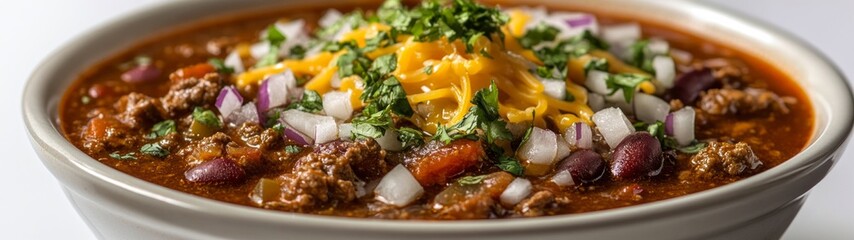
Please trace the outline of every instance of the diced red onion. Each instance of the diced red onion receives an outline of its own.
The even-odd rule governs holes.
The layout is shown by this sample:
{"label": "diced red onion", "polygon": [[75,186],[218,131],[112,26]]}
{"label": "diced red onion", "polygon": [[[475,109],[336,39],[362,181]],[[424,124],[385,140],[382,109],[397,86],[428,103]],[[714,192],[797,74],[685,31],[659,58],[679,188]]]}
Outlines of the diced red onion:
{"label": "diced red onion", "polygon": [[572,186],[576,185],[569,170],[564,170],[557,173],[552,177],[551,181],[555,183],[556,185],[564,187],[567,186]]}
{"label": "diced red onion", "polygon": [[542,81],[542,83],[544,86],[544,94],[553,98],[561,100],[564,100],[566,96],[566,82],[559,80],[549,80],[547,79]]}
{"label": "diced red onion", "polygon": [[121,79],[125,82],[130,83],[141,83],[151,81],[156,79],[161,73],[159,69],[152,65],[148,64],[144,65],[140,65],[133,68],[125,72],[121,75]]}
{"label": "diced red onion", "polygon": [[658,97],[642,93],[636,93],[633,103],[634,107],[634,113],[636,118],[642,121],[650,124],[659,121],[663,122],[670,111],[670,105],[666,102]]}
{"label": "diced red onion", "polygon": [[500,201],[503,205],[508,206],[513,206],[520,202],[527,197],[531,193],[532,189],[532,185],[530,181],[526,179],[522,178],[516,178],[511,182],[505,190],[501,193],[500,197]]}
{"label": "diced red onion", "polygon": [[223,63],[224,65],[233,69],[235,74],[239,74],[244,72],[245,70],[242,59],[237,51],[233,51],[224,59]]}
{"label": "diced red onion", "polygon": [[296,80],[293,72],[288,69],[281,73],[270,76],[261,83],[258,92],[258,110],[261,112],[267,112],[269,109],[285,105],[288,101],[289,93],[289,89],[296,87]]}
{"label": "diced red onion", "polygon": [[424,193],[424,189],[409,171],[404,166],[399,164],[386,174],[377,185],[374,190],[377,199],[382,202],[400,207],[405,206],[416,200]]}
{"label": "diced red onion", "polygon": [[297,131],[307,136],[313,137],[315,143],[319,144],[331,141],[337,139],[339,134],[335,120],[332,117],[316,115],[292,109],[282,112],[281,117],[283,123],[291,126]]}
{"label": "diced red onion", "polygon": [[574,146],[578,148],[585,149],[589,149],[593,147],[593,138],[592,129],[586,123],[578,122],[567,128],[565,133],[564,138],[569,145]]}
{"label": "diced red onion", "polygon": [[245,104],[240,108],[232,112],[229,116],[225,118],[225,121],[229,123],[232,126],[239,126],[246,122],[259,123],[260,125],[260,116],[254,104],[250,102]]}
{"label": "diced red onion", "polygon": [[350,118],[353,112],[353,108],[350,100],[351,96],[351,92],[330,91],[322,96],[322,100],[324,112],[328,115],[340,120],[346,120]]}
{"label": "diced red onion", "polygon": [[557,146],[556,137],[554,133],[550,131],[536,127],[534,127],[528,140],[521,146],[517,152],[520,158],[532,164],[541,165],[550,165],[554,162],[557,151]]}
{"label": "diced red onion", "polygon": [[394,152],[402,150],[402,143],[398,139],[399,134],[395,131],[390,129],[385,131],[385,133],[382,137],[375,139],[380,146],[384,149],[388,151],[392,151]]}
{"label": "diced red onion", "polygon": [[587,75],[585,82],[585,86],[591,91],[598,94],[607,95],[612,91],[607,87],[607,79],[610,75],[608,73],[597,70],[590,70]]}
{"label": "diced red onion", "polygon": [[641,38],[641,27],[636,23],[630,23],[626,24],[622,24],[603,27],[602,30],[601,37],[607,42],[613,44],[624,44],[628,42],[633,42]]}
{"label": "diced red onion", "polygon": [[338,125],[339,133],[338,132],[339,139],[344,140],[351,140],[352,138],[352,131],[353,127],[351,123],[343,123]]}
{"label": "diced red onion", "polygon": [[595,16],[586,13],[568,12],[554,12],[544,19],[545,22],[561,30],[556,38],[560,40],[568,39],[581,34],[585,31],[588,30],[595,34],[599,33],[599,27]]}
{"label": "diced red onion", "polygon": [[234,86],[227,86],[222,88],[216,100],[215,105],[223,117],[226,118],[234,111],[239,109],[243,104],[243,98]]}
{"label": "diced red onion", "polygon": [[191,182],[207,183],[216,182],[227,182],[239,180],[245,176],[245,172],[243,168],[232,160],[222,158],[218,158],[200,164],[188,170],[184,174],[186,179]]}
{"label": "diced red onion", "polygon": [[666,117],[665,128],[667,134],[674,137],[679,144],[683,146],[691,143],[695,138],[694,126],[695,122],[695,112],[693,108],[689,107],[685,107],[675,112],[671,113]]}
{"label": "diced red onion", "polygon": [[283,134],[285,138],[290,140],[296,143],[304,146],[313,145],[314,142],[313,139],[301,133],[296,130],[291,126],[286,124],[282,124],[284,125]]}
{"label": "diced red onion", "polygon": [[622,111],[617,108],[607,108],[594,114],[592,118],[597,128],[612,149],[616,147],[624,138],[635,131],[634,127]]}
{"label": "diced red onion", "polygon": [[676,71],[675,66],[673,59],[668,56],[657,56],[653,58],[652,64],[655,71],[656,79],[659,86],[668,89],[672,88],[674,85]]}

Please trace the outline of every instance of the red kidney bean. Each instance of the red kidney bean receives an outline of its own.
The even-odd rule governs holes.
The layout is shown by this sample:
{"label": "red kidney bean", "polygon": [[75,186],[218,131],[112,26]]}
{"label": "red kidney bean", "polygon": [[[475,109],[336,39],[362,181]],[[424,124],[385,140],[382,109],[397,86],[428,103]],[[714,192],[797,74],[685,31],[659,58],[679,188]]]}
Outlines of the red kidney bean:
{"label": "red kidney bean", "polygon": [[575,183],[591,183],[600,179],[606,171],[607,164],[599,154],[589,149],[583,149],[573,153],[562,161],[556,168],[557,172],[568,170]]}
{"label": "red kidney bean", "polygon": [[156,79],[160,74],[160,70],[154,66],[150,65],[140,65],[125,72],[121,75],[121,79],[125,82],[130,83],[141,83],[151,81]]}
{"label": "red kidney bean", "polygon": [[243,168],[233,161],[225,158],[218,158],[202,163],[186,171],[184,175],[187,180],[191,182],[207,183],[216,182],[233,182],[242,179],[246,174]]}
{"label": "red kidney bean", "polygon": [[626,180],[649,176],[655,176],[659,174],[663,166],[663,162],[661,146],[658,140],[647,132],[637,132],[628,136],[620,142],[613,152],[613,161],[611,167],[611,174],[618,180]]}
{"label": "red kidney bean", "polygon": [[670,97],[681,100],[685,105],[692,105],[697,99],[702,91],[717,87],[720,85],[715,79],[712,70],[708,69],[701,69],[699,70],[694,70],[679,76],[675,82],[674,86],[670,91]]}
{"label": "red kidney bean", "polygon": [[96,83],[91,86],[88,90],[88,95],[93,98],[98,98],[106,96],[111,94],[115,91],[112,88],[104,84]]}

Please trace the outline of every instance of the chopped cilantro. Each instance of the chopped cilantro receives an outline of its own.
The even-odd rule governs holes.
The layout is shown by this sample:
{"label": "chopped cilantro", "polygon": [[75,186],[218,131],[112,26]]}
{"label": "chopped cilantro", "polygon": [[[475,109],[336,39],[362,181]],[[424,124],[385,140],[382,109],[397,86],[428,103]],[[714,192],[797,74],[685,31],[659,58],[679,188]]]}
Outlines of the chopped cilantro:
{"label": "chopped cilantro", "polygon": [[313,113],[320,112],[323,108],[322,99],[320,95],[316,91],[310,90],[304,90],[304,92],[301,99],[288,105],[287,109],[296,109],[304,112]]}
{"label": "chopped cilantro", "polygon": [[637,87],[643,82],[650,81],[650,77],[645,76],[636,74],[627,74],[611,74],[606,80],[607,88],[611,90],[611,92],[609,95],[614,93],[619,90],[623,90],[623,94],[626,102],[632,102],[633,96]]}
{"label": "chopped cilantro", "polygon": [[324,28],[318,28],[314,34],[322,39],[330,40],[340,31],[344,28],[349,27],[345,30],[349,30],[357,28],[368,23],[368,20],[366,20],[363,11],[356,10],[342,16],[339,20],[332,24]]}
{"label": "chopped cilantro", "polygon": [[287,37],[281,33],[275,25],[270,25],[267,29],[265,36],[265,40],[269,43],[270,47],[268,53],[261,58],[256,64],[255,67],[258,68],[273,65],[277,62],[281,44],[286,41]]}
{"label": "chopped cilantro", "polygon": [[118,151],[111,153],[108,155],[112,158],[119,160],[135,160],[137,159],[134,152],[128,153],[123,155],[118,153]]}
{"label": "chopped cilantro", "polygon": [[279,108],[275,108],[270,110],[266,113],[266,121],[263,125],[269,127],[274,127],[279,124],[279,120],[281,116],[282,110]]}
{"label": "chopped cilantro", "polygon": [[445,37],[450,41],[462,40],[465,44],[467,52],[473,52],[473,44],[479,37],[484,36],[491,40],[497,36],[498,40],[502,40],[504,36],[501,28],[510,18],[495,8],[489,8],[469,0],[454,0],[450,6],[443,6],[435,1],[425,1],[417,7],[407,10],[398,0],[385,1],[378,11],[378,19],[392,27],[392,35],[403,33],[412,35],[416,41],[432,41]]}
{"label": "chopped cilantro", "polygon": [[477,176],[465,176],[458,179],[457,182],[458,183],[462,185],[474,185],[482,183],[486,178],[489,175],[481,175]]}
{"label": "chopped cilantro", "polygon": [[707,144],[703,142],[700,142],[695,140],[690,144],[683,146],[679,145],[677,141],[672,137],[665,135],[665,126],[663,122],[659,121],[652,124],[648,124],[641,122],[635,123],[634,126],[637,131],[644,131],[648,132],[653,136],[659,140],[661,144],[664,148],[674,149],[687,154],[693,154],[697,153],[705,148]]}
{"label": "chopped cilantro", "polygon": [[604,72],[608,72],[609,68],[610,68],[608,60],[604,58],[596,58],[598,59],[593,59],[589,61],[585,64],[584,69],[585,76],[592,70],[596,70]]}
{"label": "chopped cilantro", "polygon": [[417,129],[406,127],[402,127],[398,129],[398,140],[402,142],[403,149],[411,149],[420,146],[424,144],[424,139],[422,131]]}
{"label": "chopped cilantro", "polygon": [[380,32],[374,37],[366,40],[366,46],[360,51],[365,52],[369,52],[382,48],[386,47],[394,43],[394,39],[386,32]]}
{"label": "chopped cilantro", "polygon": [[208,61],[209,64],[213,66],[216,70],[218,72],[224,74],[229,74],[234,73],[234,69],[230,67],[226,66],[223,60],[218,58],[210,58]]}
{"label": "chopped cilantro", "polygon": [[581,34],[572,38],[562,41],[552,47],[543,47],[534,51],[535,55],[544,63],[543,69],[537,69],[537,73],[540,77],[565,80],[567,76],[567,64],[570,57],[576,57],[588,54],[591,50],[598,49],[606,50],[609,48],[608,44],[598,38],[589,31],[586,30]]}
{"label": "chopped cilantro", "polygon": [[161,158],[165,157],[169,155],[169,151],[163,148],[160,144],[156,143],[151,143],[143,145],[140,149],[140,153],[156,157]]}
{"label": "chopped cilantro", "polygon": [[397,67],[397,59],[395,54],[387,54],[389,55],[384,55],[377,58],[372,64],[369,70],[381,76],[388,74],[394,71]]}
{"label": "chopped cilantro", "polygon": [[674,138],[668,137],[663,140],[663,145],[668,148],[674,149],[687,154],[695,154],[703,150],[708,144],[694,140],[692,143],[685,146],[680,146]]}
{"label": "chopped cilantro", "polygon": [[284,34],[279,31],[275,24],[274,25],[270,25],[267,29],[265,37],[265,40],[268,41],[271,46],[278,46],[282,44],[287,38]]}
{"label": "chopped cilantro", "polygon": [[171,120],[164,120],[154,125],[151,130],[149,134],[145,135],[146,140],[147,139],[153,139],[167,135],[171,133],[176,132],[176,126],[175,121]]}
{"label": "chopped cilantro", "polygon": [[192,114],[194,120],[204,125],[211,127],[220,128],[221,124],[220,120],[213,111],[209,110],[205,110],[205,109],[200,107],[196,107]]}
{"label": "chopped cilantro", "polygon": [[361,76],[365,75],[371,63],[369,58],[368,58],[360,51],[350,46],[345,46],[348,50],[347,52],[339,56],[337,62],[338,69],[338,73],[340,78],[347,77],[353,75]]}
{"label": "chopped cilantro", "polygon": [[509,156],[503,155],[499,157],[497,166],[501,169],[516,176],[523,176],[524,174],[524,168],[517,159],[514,158]]}
{"label": "chopped cilantro", "polygon": [[355,138],[378,138],[383,136],[386,130],[392,127],[394,123],[391,114],[390,108],[386,108],[382,110],[378,110],[374,104],[370,104],[363,110],[361,114],[352,120],[353,128],[351,131]]}
{"label": "chopped cilantro", "polygon": [[433,71],[433,67],[432,65],[428,65],[423,68],[423,73],[427,75],[431,75],[432,74],[434,70]]}
{"label": "chopped cilantro", "polygon": [[560,32],[560,30],[543,22],[526,32],[519,40],[520,45],[526,48],[531,48],[541,43],[546,42],[555,41],[556,37]]}
{"label": "chopped cilantro", "polygon": [[647,40],[641,40],[634,43],[630,48],[628,63],[639,68],[644,71],[654,74],[655,70],[652,63],[655,56],[656,55],[652,54],[648,46],[650,42]]}
{"label": "chopped cilantro", "polygon": [[288,58],[295,59],[302,59],[304,58],[307,51],[305,47],[301,45],[295,45],[289,49],[289,53]]}
{"label": "chopped cilantro", "polygon": [[289,146],[285,146],[285,152],[289,154],[296,154],[301,152],[302,150],[302,148],[298,146],[294,145],[287,145]]}
{"label": "chopped cilantro", "polygon": [[483,48],[482,50],[481,48],[480,54],[485,57],[490,59],[494,59],[493,58],[485,48]]}

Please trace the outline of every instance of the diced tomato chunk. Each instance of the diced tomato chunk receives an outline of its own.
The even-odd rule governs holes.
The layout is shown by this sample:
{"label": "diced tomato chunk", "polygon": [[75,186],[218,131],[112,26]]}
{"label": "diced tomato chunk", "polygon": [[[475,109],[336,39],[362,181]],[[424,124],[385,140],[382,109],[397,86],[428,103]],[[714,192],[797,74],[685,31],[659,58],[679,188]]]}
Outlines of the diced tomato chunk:
{"label": "diced tomato chunk", "polygon": [[215,72],[217,70],[211,64],[205,63],[198,64],[182,68],[170,74],[170,80],[174,82],[189,78],[203,78],[206,74]]}
{"label": "diced tomato chunk", "polygon": [[462,173],[468,168],[473,166],[479,162],[485,155],[484,150],[479,142],[468,140],[457,140],[451,143],[423,156],[422,158],[409,164],[409,169],[422,186],[431,186],[445,183],[450,179]]}

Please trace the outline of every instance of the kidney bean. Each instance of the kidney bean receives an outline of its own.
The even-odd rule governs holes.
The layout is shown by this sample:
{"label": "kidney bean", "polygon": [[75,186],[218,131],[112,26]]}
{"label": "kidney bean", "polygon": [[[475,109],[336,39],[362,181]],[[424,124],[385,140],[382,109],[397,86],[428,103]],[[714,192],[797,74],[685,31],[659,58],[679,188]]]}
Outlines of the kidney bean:
{"label": "kidney bean", "polygon": [[121,79],[125,82],[130,83],[141,83],[151,81],[156,79],[160,74],[160,70],[154,66],[150,65],[140,65],[129,70],[125,72],[121,75]]}
{"label": "kidney bean", "polygon": [[186,171],[184,175],[187,180],[191,182],[207,183],[218,182],[233,182],[242,179],[246,174],[243,168],[233,161],[225,158],[218,158],[202,163]]}
{"label": "kidney bean", "polygon": [[679,76],[675,82],[674,86],[670,91],[670,97],[681,100],[685,105],[691,105],[696,101],[700,94],[700,92],[713,88],[719,87],[720,84],[715,80],[712,70],[703,68],[705,69],[695,70]]}
{"label": "kidney bean", "polygon": [[606,171],[607,164],[599,154],[589,149],[583,149],[573,153],[562,161],[556,168],[556,172],[569,171],[575,183],[591,183],[600,179]]}
{"label": "kidney bean", "polygon": [[613,155],[613,161],[611,167],[611,174],[618,180],[625,180],[634,179],[647,176],[655,176],[659,174],[663,166],[663,162],[661,146],[658,140],[647,132],[637,132],[628,136],[621,141],[615,149]]}

